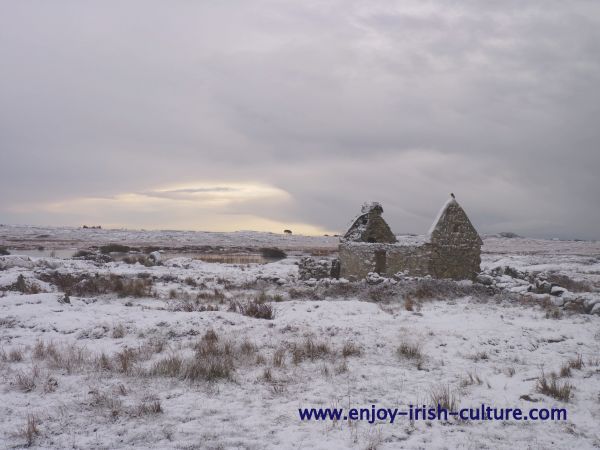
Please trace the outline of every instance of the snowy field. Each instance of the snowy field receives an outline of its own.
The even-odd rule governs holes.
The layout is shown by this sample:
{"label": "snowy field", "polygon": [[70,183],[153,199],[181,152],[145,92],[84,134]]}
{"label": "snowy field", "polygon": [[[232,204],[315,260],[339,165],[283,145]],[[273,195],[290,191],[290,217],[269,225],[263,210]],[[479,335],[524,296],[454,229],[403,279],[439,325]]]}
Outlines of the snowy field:
{"label": "snowy field", "polygon": [[[122,448],[243,449],[284,448],[310,449],[485,448],[600,448],[600,243],[487,237],[483,249],[482,276],[477,283],[399,277],[350,283],[343,280],[299,281],[297,263],[300,255],[336,250],[337,238],[290,236],[251,232],[227,233],[153,232],[0,226],[0,245],[12,254],[0,257],[0,439],[1,448]],[[473,407],[566,408],[567,422],[417,421],[399,418],[394,422],[300,422],[298,407],[399,407],[434,403],[443,390],[457,407]],[[269,246],[285,250],[289,257],[264,264],[230,264],[203,262],[184,252],[207,247],[251,251]],[[141,249],[126,255],[104,255],[97,249],[112,242]],[[149,258],[143,247],[181,248],[183,256]],[[64,249],[92,250],[77,257],[59,257]],[[55,251],[55,256],[26,256],[39,247]]]}

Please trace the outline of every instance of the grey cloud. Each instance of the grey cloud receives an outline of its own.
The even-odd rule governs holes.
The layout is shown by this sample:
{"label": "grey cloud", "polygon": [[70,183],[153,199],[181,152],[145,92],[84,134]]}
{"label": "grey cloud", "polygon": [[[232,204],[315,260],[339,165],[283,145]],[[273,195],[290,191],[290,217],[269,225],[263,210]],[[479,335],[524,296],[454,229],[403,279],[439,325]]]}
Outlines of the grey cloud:
{"label": "grey cloud", "polygon": [[281,221],[302,222],[340,231],[365,199],[380,199],[395,231],[424,232],[449,191],[455,192],[481,231],[510,230],[529,235],[598,238],[600,184],[596,173],[600,163],[598,118],[600,73],[600,4],[590,1],[423,1],[221,2],[95,1],[86,3],[62,0],[54,2],[6,2],[0,22],[0,57],[3,67],[0,89],[0,222],[76,220],[76,215],[59,218],[41,213],[15,214],[13,205],[56,201],[77,196],[108,197],[131,191],[177,199],[193,192],[163,192],[158,186],[201,182],[218,187],[237,182],[259,182],[276,186],[292,195],[288,202],[258,201],[231,204],[229,213],[246,212]]}

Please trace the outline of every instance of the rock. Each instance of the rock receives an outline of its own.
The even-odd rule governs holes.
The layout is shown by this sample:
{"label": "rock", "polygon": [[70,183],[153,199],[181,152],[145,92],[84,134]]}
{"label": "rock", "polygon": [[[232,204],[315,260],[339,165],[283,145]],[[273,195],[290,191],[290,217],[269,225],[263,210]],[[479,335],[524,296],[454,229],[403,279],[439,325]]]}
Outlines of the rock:
{"label": "rock", "polygon": [[595,303],[590,312],[590,314],[599,315],[600,315],[600,303]]}
{"label": "rock", "polygon": [[367,275],[366,280],[367,284],[374,285],[383,283],[386,280],[377,273],[375,272],[371,272]]}
{"label": "rock", "polygon": [[563,298],[559,297],[553,297],[552,299],[551,297],[551,302],[554,306],[558,306],[560,307],[564,305],[565,301]]}
{"label": "rock", "polygon": [[161,255],[159,251],[154,251],[149,254],[148,258],[154,262],[155,263],[159,263],[161,260]]}
{"label": "rock", "polygon": [[476,278],[477,282],[484,285],[489,286],[493,285],[494,281],[494,279],[492,276],[484,274],[479,274]]}
{"label": "rock", "polygon": [[532,397],[528,394],[525,394],[520,396],[520,399],[530,402],[538,402],[539,400]]}
{"label": "rock", "polygon": [[550,294],[552,287],[551,283],[548,282],[544,280],[537,279],[535,282],[536,288],[538,293],[545,294]]}
{"label": "rock", "polygon": [[299,277],[302,280],[311,280],[309,279],[319,280],[327,278],[335,278],[339,277],[339,259],[321,259],[317,260],[316,258],[308,257],[303,257],[300,261],[298,269]]}
{"label": "rock", "polygon": [[554,296],[561,296],[567,291],[566,289],[559,286],[553,286],[551,289],[550,294]]}
{"label": "rock", "polygon": [[593,298],[591,299],[587,299],[583,300],[583,305],[586,310],[591,311],[596,304],[600,303],[600,298]]}

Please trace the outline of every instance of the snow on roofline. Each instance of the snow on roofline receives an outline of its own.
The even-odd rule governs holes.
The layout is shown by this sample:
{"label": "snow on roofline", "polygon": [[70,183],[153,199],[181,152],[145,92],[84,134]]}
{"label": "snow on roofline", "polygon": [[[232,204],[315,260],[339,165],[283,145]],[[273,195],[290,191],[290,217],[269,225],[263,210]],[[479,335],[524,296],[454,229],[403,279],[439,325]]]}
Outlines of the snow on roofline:
{"label": "snow on roofline", "polygon": [[432,234],[435,230],[437,225],[444,214],[448,208],[451,204],[458,204],[454,198],[450,197],[441,208],[438,213],[431,226],[427,234],[427,237],[431,237]]}

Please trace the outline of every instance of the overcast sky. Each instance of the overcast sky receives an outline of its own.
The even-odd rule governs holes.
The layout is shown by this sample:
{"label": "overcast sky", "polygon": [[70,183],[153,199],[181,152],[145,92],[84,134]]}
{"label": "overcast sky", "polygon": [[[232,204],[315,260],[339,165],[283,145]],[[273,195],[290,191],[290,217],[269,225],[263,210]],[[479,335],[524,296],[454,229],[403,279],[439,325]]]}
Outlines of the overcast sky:
{"label": "overcast sky", "polygon": [[596,0],[459,0],[220,1],[0,0],[0,222],[54,225],[100,224],[109,227],[227,230],[250,229],[312,233],[343,231],[365,200],[381,201],[385,216],[394,232],[425,233],[449,192],[454,192],[480,232],[512,231],[529,236],[600,239],[600,2]]}

